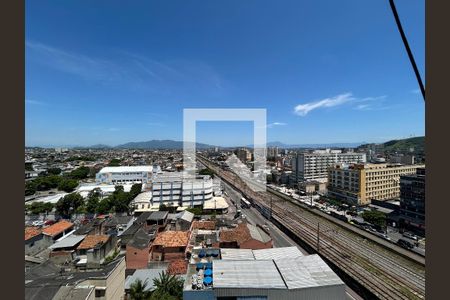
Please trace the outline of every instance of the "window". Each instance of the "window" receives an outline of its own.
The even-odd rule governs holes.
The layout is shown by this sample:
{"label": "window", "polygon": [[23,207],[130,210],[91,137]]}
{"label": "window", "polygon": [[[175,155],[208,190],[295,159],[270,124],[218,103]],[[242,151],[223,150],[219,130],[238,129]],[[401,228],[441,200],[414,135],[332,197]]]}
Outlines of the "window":
{"label": "window", "polygon": [[106,293],[106,290],[104,289],[96,289],[95,291],[95,295],[96,299],[98,297],[105,297]]}

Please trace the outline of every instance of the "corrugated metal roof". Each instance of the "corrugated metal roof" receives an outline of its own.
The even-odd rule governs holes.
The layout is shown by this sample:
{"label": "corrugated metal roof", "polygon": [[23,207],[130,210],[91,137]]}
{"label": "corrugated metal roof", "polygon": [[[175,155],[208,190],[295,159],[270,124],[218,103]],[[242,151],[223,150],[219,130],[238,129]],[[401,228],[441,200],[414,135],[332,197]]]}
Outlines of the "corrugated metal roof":
{"label": "corrugated metal roof", "polygon": [[242,249],[226,248],[220,248],[222,260],[253,260],[255,259],[253,253],[251,249]]}
{"label": "corrugated metal roof", "polygon": [[153,283],[153,279],[155,278],[159,278],[159,274],[167,270],[163,268],[158,268],[156,269],[139,269],[134,272],[133,275],[127,277],[125,283],[125,288],[126,290],[130,289],[131,284],[132,284],[138,279],[139,279],[143,282],[147,281],[147,285],[145,290],[149,290],[151,291],[155,289],[155,287]]}
{"label": "corrugated metal roof", "polygon": [[231,261],[215,260],[213,263],[213,288],[249,288],[272,289],[286,289],[286,287],[281,276],[272,260],[249,260]]}
{"label": "corrugated metal roof", "polygon": [[72,247],[76,246],[79,243],[84,239],[86,235],[77,235],[71,234],[73,235],[70,235],[52,245],[47,248],[51,249],[55,249]]}
{"label": "corrugated metal roof", "polygon": [[253,250],[253,254],[256,260],[260,260],[275,259],[273,260],[282,259],[289,260],[294,258],[303,256],[303,255],[297,247],[293,246],[291,247],[269,248],[267,249]]}
{"label": "corrugated metal roof", "polygon": [[316,253],[315,255],[301,256],[291,259],[280,259],[275,261],[279,271],[287,285],[288,289],[297,289],[331,285],[344,285],[344,283],[331,269]]}

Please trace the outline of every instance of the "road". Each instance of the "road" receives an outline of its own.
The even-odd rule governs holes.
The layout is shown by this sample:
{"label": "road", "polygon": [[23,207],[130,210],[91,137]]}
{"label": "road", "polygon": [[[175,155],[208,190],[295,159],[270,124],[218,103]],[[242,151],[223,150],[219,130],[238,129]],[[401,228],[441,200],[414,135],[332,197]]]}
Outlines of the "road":
{"label": "road", "polygon": [[[272,223],[262,216],[260,212],[253,207],[248,209],[244,209],[240,208],[240,200],[243,195],[231,187],[226,183],[222,181],[223,186],[226,193],[225,199],[229,202],[230,206],[237,206],[237,209],[241,209],[243,215],[245,215],[248,222],[254,225],[261,225],[266,224],[269,228],[270,235],[273,241],[274,247],[284,247],[295,246],[305,255],[309,254],[306,250],[302,248]],[[363,299],[354,291],[347,286],[346,287],[346,292],[348,299],[352,299],[357,300]],[[230,198],[234,203],[234,204],[230,202]]]}

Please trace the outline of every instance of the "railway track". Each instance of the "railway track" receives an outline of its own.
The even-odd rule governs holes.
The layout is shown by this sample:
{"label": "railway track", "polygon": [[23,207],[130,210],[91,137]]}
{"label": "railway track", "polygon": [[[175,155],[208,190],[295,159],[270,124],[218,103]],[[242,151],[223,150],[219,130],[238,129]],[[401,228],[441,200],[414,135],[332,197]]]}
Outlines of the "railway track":
{"label": "railway track", "polygon": [[425,273],[424,266],[379,245],[307,210],[279,196],[265,192],[255,192],[247,187],[245,183],[234,173],[222,170],[202,157],[197,157],[200,161],[211,169],[224,180],[239,190],[253,202],[255,206],[260,207],[261,210],[270,211],[273,219],[295,235],[326,259],[372,293],[377,299],[425,299]]}

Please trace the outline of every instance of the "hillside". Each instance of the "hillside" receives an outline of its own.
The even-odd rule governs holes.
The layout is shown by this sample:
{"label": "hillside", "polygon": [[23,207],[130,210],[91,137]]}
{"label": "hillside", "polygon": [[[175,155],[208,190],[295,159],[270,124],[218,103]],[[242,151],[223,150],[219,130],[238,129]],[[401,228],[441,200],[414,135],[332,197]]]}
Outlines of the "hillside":
{"label": "hillside", "polygon": [[[183,149],[183,142],[181,141],[165,140],[150,140],[152,141],[138,142],[131,142],[124,144],[116,146],[115,148],[128,149]],[[214,146],[209,145],[200,143],[197,143],[196,146],[197,149],[213,148]]]}
{"label": "hillside", "polygon": [[425,137],[423,136],[421,137],[416,137],[404,139],[395,140],[391,140],[381,144],[365,144],[358,147],[359,148],[367,148],[371,146],[375,146],[380,149],[386,152],[393,153],[391,152],[407,153],[411,152],[411,148],[413,153],[425,153]]}

